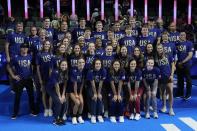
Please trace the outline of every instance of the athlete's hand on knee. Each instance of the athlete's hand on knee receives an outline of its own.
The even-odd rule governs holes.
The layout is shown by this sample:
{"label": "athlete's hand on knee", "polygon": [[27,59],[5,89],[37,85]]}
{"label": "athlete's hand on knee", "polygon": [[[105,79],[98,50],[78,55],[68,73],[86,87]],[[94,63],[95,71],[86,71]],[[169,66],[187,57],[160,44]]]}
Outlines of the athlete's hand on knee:
{"label": "athlete's hand on knee", "polygon": [[117,95],[114,95],[113,100],[113,101],[117,101]]}
{"label": "athlete's hand on knee", "polygon": [[134,100],[134,96],[132,95],[131,94],[129,100],[132,101]]}
{"label": "athlete's hand on knee", "polygon": [[119,94],[117,98],[120,103],[122,100],[121,94],[120,96]]}
{"label": "athlete's hand on knee", "polygon": [[92,99],[96,101],[97,99],[97,94],[94,94],[92,98]]}
{"label": "athlete's hand on knee", "polygon": [[66,101],[65,96],[66,95],[62,95],[61,99],[62,97],[62,103]]}
{"label": "athlete's hand on knee", "polygon": [[18,81],[20,81],[21,77],[20,79],[20,76],[16,75],[15,74],[12,78]]}
{"label": "athlete's hand on knee", "polygon": [[134,94],[134,98],[133,98],[136,102],[137,96],[137,94]]}
{"label": "athlete's hand on knee", "polygon": [[102,97],[102,96],[99,92],[98,96],[98,100],[99,98],[101,101]]}

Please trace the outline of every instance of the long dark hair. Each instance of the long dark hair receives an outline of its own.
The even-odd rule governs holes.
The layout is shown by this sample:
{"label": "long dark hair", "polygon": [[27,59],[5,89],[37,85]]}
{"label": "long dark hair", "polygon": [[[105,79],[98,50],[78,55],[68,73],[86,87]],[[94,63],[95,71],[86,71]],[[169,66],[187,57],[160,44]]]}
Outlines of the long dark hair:
{"label": "long dark hair", "polygon": [[[60,66],[57,68],[59,69],[60,77],[63,77],[61,78],[63,81],[67,81],[68,79],[68,67],[66,71],[62,71],[60,68]],[[65,59],[64,59],[60,61],[59,65],[61,65],[62,62],[66,62],[68,64],[67,60]]]}
{"label": "long dark hair", "polygon": [[101,63],[101,70],[103,68],[103,64],[101,59],[96,58],[96,60],[95,58],[92,64],[92,67],[91,67],[94,71],[95,69],[95,65],[96,61],[100,61]]}
{"label": "long dark hair", "polygon": [[44,50],[44,45],[47,41],[48,42],[50,43],[50,48],[48,52],[51,53],[52,53],[52,49],[53,49],[52,45],[50,41],[51,40],[45,40],[42,44],[43,47],[42,48],[41,52],[44,52],[45,48]]}
{"label": "long dark hair", "polygon": [[[109,73],[110,73],[111,76],[113,76],[117,74],[122,74],[120,73],[124,72],[124,70],[121,66],[121,64],[119,60],[117,59],[115,59],[112,63],[110,69]],[[120,66],[120,70],[119,68],[118,72],[115,72],[114,67],[113,69],[113,65],[115,62],[119,62]]]}
{"label": "long dark hair", "polygon": [[[138,68],[143,68],[144,67],[144,55],[142,54],[140,47],[137,46],[134,47],[134,50],[135,50],[135,48],[138,48],[140,52],[139,57],[136,57],[135,55],[133,55],[133,57],[136,61],[137,62],[137,66]],[[134,53],[133,54],[134,54]]]}
{"label": "long dark hair", "polygon": [[[58,49],[56,53],[57,56],[60,56],[61,55],[59,51],[59,49],[62,45],[66,46],[64,44],[60,44],[57,49]],[[62,54],[63,58],[67,58],[67,54],[66,49],[64,54]]]}
{"label": "long dark hair", "polygon": [[130,71],[130,64],[133,60],[134,61],[136,62],[136,67],[135,71],[137,69],[137,61],[133,58],[132,57],[129,61],[128,66],[126,69],[127,73],[131,72]]}
{"label": "long dark hair", "polygon": [[83,55],[81,51],[81,48],[79,44],[75,44],[72,51],[71,55],[75,55],[75,54],[74,50],[75,46],[79,46],[80,50],[79,55],[81,57],[83,57]]}

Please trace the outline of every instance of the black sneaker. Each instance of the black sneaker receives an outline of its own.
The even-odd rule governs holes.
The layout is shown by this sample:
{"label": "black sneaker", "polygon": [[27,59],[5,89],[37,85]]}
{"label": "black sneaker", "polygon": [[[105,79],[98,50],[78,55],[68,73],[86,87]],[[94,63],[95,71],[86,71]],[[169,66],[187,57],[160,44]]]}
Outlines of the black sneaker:
{"label": "black sneaker", "polygon": [[179,94],[175,95],[175,98],[184,98],[184,96]]}
{"label": "black sneaker", "polygon": [[30,115],[33,116],[37,116],[39,114],[35,111],[32,111]]}
{"label": "black sneaker", "polygon": [[61,126],[62,125],[59,119],[55,119],[54,121],[53,119],[53,124],[59,126]]}
{"label": "black sneaker", "polygon": [[191,95],[186,95],[184,98],[184,100],[188,100],[191,99]]}
{"label": "black sneaker", "polygon": [[17,117],[16,113],[15,115],[14,113],[11,118],[13,120],[15,120]]}
{"label": "black sneaker", "polygon": [[61,119],[59,120],[61,125],[66,125],[66,124],[65,120]]}

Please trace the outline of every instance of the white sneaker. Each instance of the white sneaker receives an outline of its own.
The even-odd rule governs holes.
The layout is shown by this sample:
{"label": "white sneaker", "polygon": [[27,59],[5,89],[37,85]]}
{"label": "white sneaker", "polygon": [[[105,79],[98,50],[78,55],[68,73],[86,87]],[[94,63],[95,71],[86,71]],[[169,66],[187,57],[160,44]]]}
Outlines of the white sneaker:
{"label": "white sneaker", "polygon": [[91,123],[95,124],[96,122],[96,118],[97,117],[93,116],[91,118]]}
{"label": "white sneaker", "polygon": [[166,107],[164,107],[160,110],[162,113],[166,113],[167,110]]}
{"label": "white sneaker", "polygon": [[134,119],[138,121],[141,117],[141,115],[137,113],[138,114],[136,114]]}
{"label": "white sneaker", "polygon": [[77,120],[76,117],[73,117],[72,120],[72,124],[76,125],[77,124]]}
{"label": "white sneaker", "polygon": [[129,118],[131,120],[135,119],[134,118],[134,114],[132,113]]}
{"label": "white sneaker", "polygon": [[153,114],[153,118],[158,119],[158,115],[157,112],[154,112]]}
{"label": "white sneaker", "polygon": [[111,115],[110,120],[112,123],[116,123],[116,117],[114,116],[112,116]]}
{"label": "white sneaker", "polygon": [[67,117],[65,113],[63,116],[63,120],[67,120]]}
{"label": "white sneaker", "polygon": [[102,122],[103,124],[104,120],[102,116],[98,116],[98,120],[101,124]]}
{"label": "white sneaker", "polygon": [[52,109],[49,109],[48,111],[48,115],[49,117],[53,116],[53,112]]}
{"label": "white sneaker", "polygon": [[50,110],[46,109],[44,111],[44,117],[47,117],[49,113],[49,111]]}
{"label": "white sneaker", "polygon": [[84,121],[80,115],[78,118],[78,122],[81,124],[85,123],[84,122]]}
{"label": "white sneaker", "polygon": [[150,119],[150,114],[148,113],[146,113],[145,117],[146,119]]}
{"label": "white sneaker", "polygon": [[88,117],[90,120],[91,116],[91,115],[88,111]]}
{"label": "white sneaker", "polygon": [[122,123],[124,123],[124,116],[120,116],[119,118],[119,122]]}
{"label": "white sneaker", "polygon": [[104,117],[107,118],[108,118],[108,111],[105,111],[104,113]]}
{"label": "white sneaker", "polygon": [[170,117],[171,116],[175,116],[175,114],[172,107],[171,109],[170,107],[169,112]]}

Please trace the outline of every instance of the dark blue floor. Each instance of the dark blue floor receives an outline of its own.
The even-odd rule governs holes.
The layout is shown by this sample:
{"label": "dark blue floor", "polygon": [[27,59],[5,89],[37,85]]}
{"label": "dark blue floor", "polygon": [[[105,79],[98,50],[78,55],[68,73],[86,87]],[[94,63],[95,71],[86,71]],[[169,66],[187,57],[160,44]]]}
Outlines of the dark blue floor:
{"label": "dark blue floor", "polygon": [[[70,121],[69,120],[65,126],[58,127],[54,125],[51,124],[53,119],[51,116],[51,118],[47,118],[43,117],[43,114],[39,114],[39,116],[35,117],[33,117],[24,112],[24,109],[27,109],[27,105],[26,101],[22,102],[21,104],[21,108],[24,108],[21,112],[22,115],[15,120],[11,120],[10,118],[10,114],[5,112],[11,112],[10,108],[13,108],[11,107],[6,107],[7,103],[9,102],[13,102],[13,96],[15,96],[9,92],[8,86],[1,85],[0,88],[0,131],[13,131],[11,130],[20,131],[52,131],[56,130],[61,131],[110,131],[129,131],[133,130],[140,131],[160,131],[165,130],[162,126],[161,124],[172,124],[174,125],[180,130],[188,131],[197,130],[197,81],[194,81],[193,84],[192,94],[192,98],[188,101],[184,101],[180,99],[175,99],[174,102],[174,110],[176,114],[176,116],[172,117],[167,114],[163,114],[159,113],[159,119],[156,120],[154,119],[147,120],[142,117],[139,121],[133,121],[125,119],[125,123],[120,123],[112,124],[108,119],[103,123],[91,124],[89,120],[85,120],[85,124],[79,125],[72,125]],[[185,123],[180,120],[180,118],[185,118],[188,117],[195,121],[196,124],[195,129],[189,126]],[[161,102],[158,102],[158,107],[161,107]],[[23,95],[24,99],[26,97],[24,93]],[[142,113],[143,117],[144,113]],[[175,131],[177,130],[172,130]]]}

